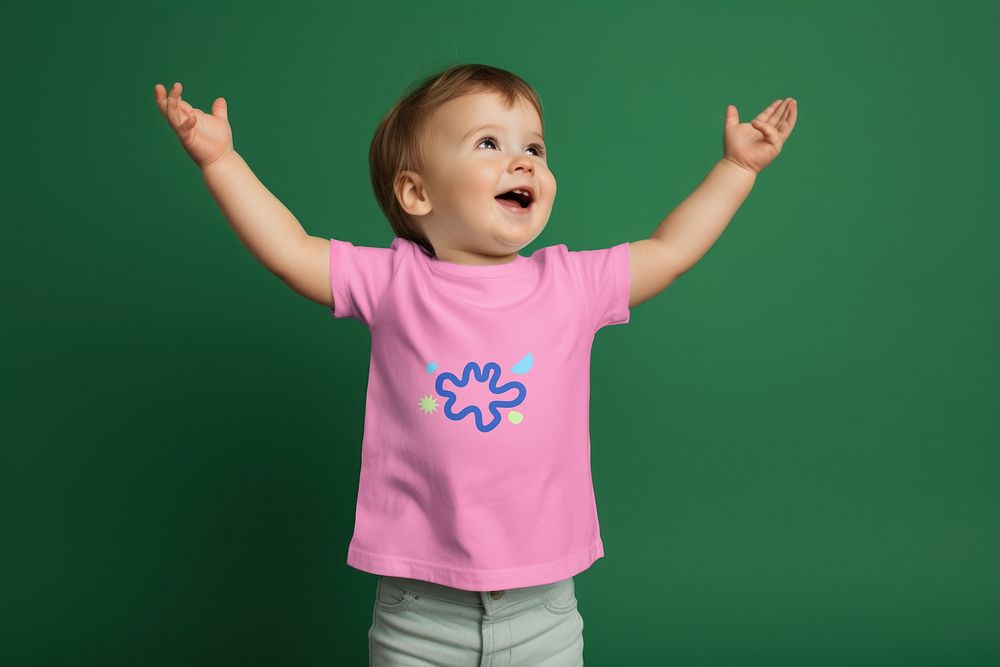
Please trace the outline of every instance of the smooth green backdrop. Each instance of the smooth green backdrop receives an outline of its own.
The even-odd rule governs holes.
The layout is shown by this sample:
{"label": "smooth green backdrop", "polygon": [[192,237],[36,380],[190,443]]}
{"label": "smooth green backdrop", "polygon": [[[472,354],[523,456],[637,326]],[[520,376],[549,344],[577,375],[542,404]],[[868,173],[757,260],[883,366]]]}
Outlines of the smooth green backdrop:
{"label": "smooth green backdrop", "polygon": [[633,310],[631,323],[599,332],[592,363],[592,463],[606,556],[577,577],[588,665],[941,665],[1000,665],[1000,429],[998,425],[998,14],[996,3],[861,2],[535,3],[165,3],[22,4],[6,13],[3,29],[4,75],[4,441],[0,463],[0,665],[364,665],[376,577],[345,565],[355,508],[370,338],[366,328],[301,298],[258,264],[233,233],[154,103],[153,85],[182,81],[186,99],[206,111],[216,96],[226,97],[237,150],[310,234],[387,247],[393,236],[370,191],[366,154],[375,124],[410,82],[457,62],[482,62],[513,70],[534,85],[543,99],[549,159],[560,189],[547,229],[523,254],[557,243],[585,250],[643,238],[695,188],[720,155],[725,104],[736,104],[744,123],[776,97],[796,96],[800,109],[795,133],[706,257],[662,294]]}

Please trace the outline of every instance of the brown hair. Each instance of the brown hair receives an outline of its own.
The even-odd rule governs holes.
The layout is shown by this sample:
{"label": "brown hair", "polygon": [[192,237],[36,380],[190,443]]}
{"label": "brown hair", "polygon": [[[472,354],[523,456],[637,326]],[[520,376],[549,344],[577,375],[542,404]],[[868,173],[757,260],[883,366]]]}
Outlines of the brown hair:
{"label": "brown hair", "polygon": [[426,163],[426,154],[422,144],[428,120],[435,110],[448,101],[469,93],[489,91],[496,92],[502,97],[504,105],[509,109],[519,99],[525,100],[534,106],[545,129],[540,98],[529,84],[511,72],[484,64],[458,64],[426,77],[409,86],[403,97],[390,109],[377,126],[370,147],[370,178],[377,202],[387,217],[396,235],[423,246],[431,255],[435,255],[432,245],[409,214],[402,208],[395,194],[396,179],[404,169],[422,173]]}

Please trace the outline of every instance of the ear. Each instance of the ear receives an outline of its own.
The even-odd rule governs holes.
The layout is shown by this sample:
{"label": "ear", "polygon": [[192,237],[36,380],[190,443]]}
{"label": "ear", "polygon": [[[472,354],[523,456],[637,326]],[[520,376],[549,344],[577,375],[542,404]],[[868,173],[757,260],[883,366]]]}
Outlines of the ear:
{"label": "ear", "polygon": [[395,187],[395,192],[398,200],[404,211],[411,215],[422,216],[431,212],[432,206],[422,177],[416,172],[405,170],[398,175]]}

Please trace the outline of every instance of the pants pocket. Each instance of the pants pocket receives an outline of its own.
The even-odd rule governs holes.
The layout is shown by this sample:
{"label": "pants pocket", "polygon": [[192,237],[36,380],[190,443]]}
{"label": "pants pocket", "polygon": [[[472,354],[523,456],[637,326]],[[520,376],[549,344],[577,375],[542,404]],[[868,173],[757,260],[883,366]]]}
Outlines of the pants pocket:
{"label": "pants pocket", "polygon": [[577,609],[578,602],[575,593],[575,580],[571,577],[562,581],[556,583],[543,593],[543,605],[550,611],[557,614],[563,614],[571,612]]}
{"label": "pants pocket", "polygon": [[375,604],[375,609],[389,613],[398,613],[408,608],[416,596],[416,594],[399,586],[392,578],[387,578],[380,575],[378,583]]}

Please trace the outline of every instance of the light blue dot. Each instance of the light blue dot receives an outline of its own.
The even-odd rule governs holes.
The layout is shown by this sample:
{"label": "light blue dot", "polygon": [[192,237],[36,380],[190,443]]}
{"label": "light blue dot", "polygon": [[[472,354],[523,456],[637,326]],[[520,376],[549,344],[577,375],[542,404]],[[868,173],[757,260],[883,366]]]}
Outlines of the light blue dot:
{"label": "light blue dot", "polygon": [[432,362],[427,364],[426,369],[427,373],[433,373],[436,368],[438,367],[438,363]]}
{"label": "light blue dot", "polygon": [[532,368],[533,362],[533,355],[529,352],[511,368],[511,373],[526,373]]}

